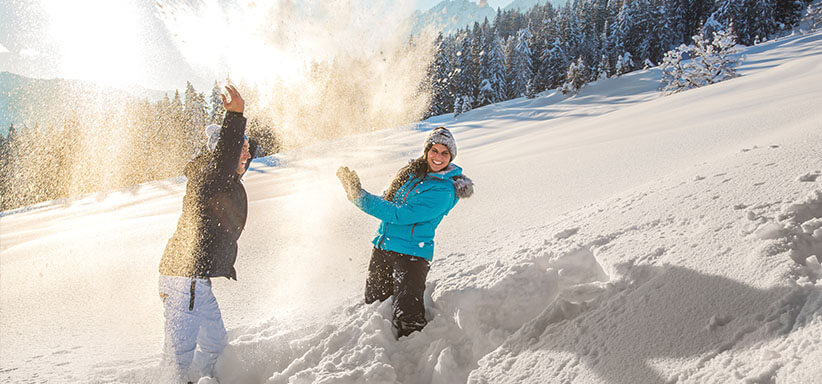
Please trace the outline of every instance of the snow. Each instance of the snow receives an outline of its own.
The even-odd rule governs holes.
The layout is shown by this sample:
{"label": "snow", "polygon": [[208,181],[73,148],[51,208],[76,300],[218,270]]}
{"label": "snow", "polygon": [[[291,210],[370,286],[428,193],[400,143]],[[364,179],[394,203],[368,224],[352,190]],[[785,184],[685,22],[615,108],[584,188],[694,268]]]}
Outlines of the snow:
{"label": "snow", "polygon": [[[748,48],[738,78],[662,98],[659,89],[660,70],[654,68],[592,83],[571,99],[552,90],[534,99],[522,98],[468,111],[457,118],[445,114],[417,124],[359,135],[255,161],[245,181],[249,197],[249,220],[239,243],[238,282],[217,279],[213,285],[229,329],[230,346],[217,366],[221,383],[533,383],[556,382],[615,383],[685,382],[813,383],[822,381],[822,184],[822,70],[822,32],[789,36]],[[4,382],[93,382],[142,383],[156,380],[162,337],[161,304],[157,295],[157,263],[180,213],[184,179],[170,179],[115,192],[45,203],[0,215],[0,379]],[[442,124],[452,129],[460,148],[456,161],[475,182],[475,196],[460,202],[440,226],[425,298],[430,324],[422,331],[396,342],[390,323],[390,302],[364,304],[361,298],[375,221],[351,206],[333,174],[342,163],[358,171],[367,190],[380,192],[401,165],[418,154],[429,129]]]}

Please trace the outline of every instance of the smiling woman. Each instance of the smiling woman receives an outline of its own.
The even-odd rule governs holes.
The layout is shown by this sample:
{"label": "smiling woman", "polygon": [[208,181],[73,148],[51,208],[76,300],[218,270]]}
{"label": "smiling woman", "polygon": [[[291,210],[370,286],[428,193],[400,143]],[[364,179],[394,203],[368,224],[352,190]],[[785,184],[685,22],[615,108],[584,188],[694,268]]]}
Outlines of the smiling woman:
{"label": "smiling woman", "polygon": [[143,30],[142,13],[138,12],[136,0],[83,0],[77,1],[41,0],[41,4],[48,20],[49,37],[57,47],[58,52],[53,52],[57,57],[62,77],[82,79],[107,84],[136,83],[142,76],[143,66]]}

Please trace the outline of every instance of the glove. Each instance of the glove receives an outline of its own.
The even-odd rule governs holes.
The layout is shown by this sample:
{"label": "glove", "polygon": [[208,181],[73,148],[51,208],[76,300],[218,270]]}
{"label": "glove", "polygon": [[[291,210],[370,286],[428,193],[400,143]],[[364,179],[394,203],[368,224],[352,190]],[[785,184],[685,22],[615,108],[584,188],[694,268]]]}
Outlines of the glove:
{"label": "glove", "polygon": [[336,175],[340,180],[349,200],[353,200],[360,197],[361,191],[361,184],[358,176],[355,171],[351,170],[347,167],[342,167],[338,168]]}

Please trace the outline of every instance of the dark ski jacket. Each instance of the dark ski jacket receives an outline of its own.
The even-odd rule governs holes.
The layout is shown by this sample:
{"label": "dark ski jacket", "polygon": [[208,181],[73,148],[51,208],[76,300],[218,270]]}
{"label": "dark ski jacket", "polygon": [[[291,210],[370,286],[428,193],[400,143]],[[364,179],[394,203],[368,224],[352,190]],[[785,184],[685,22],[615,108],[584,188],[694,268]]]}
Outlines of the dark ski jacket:
{"label": "dark ski jacket", "polygon": [[[242,175],[237,173],[238,160],[242,150],[246,119],[239,113],[227,112],[223,122],[219,140],[213,152],[205,151],[187,164],[184,175],[188,178],[181,216],[174,234],[168,242],[160,263],[159,271],[162,275],[208,278],[221,276],[237,280],[234,265],[237,255],[237,241],[244,228],[247,216],[247,196],[241,181]],[[246,163],[247,171],[251,160]],[[250,145],[250,150],[254,150],[254,145]]]}

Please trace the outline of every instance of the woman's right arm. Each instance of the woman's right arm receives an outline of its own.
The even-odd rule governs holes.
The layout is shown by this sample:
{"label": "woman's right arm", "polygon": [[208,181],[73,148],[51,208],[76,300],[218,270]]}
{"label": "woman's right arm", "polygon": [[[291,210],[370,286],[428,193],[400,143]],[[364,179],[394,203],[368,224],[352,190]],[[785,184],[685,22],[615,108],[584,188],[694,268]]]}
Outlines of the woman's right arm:
{"label": "woman's right arm", "polygon": [[387,223],[405,225],[428,221],[442,215],[450,206],[454,199],[454,190],[448,186],[426,190],[410,201],[400,204],[387,201],[380,197],[369,193],[363,190],[360,197],[351,201],[367,214]]}

